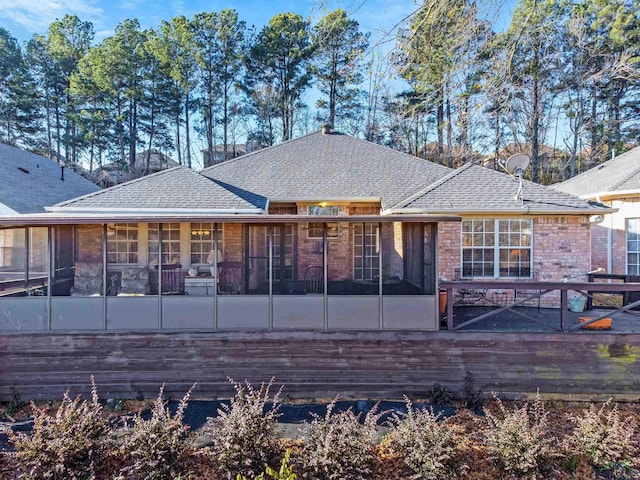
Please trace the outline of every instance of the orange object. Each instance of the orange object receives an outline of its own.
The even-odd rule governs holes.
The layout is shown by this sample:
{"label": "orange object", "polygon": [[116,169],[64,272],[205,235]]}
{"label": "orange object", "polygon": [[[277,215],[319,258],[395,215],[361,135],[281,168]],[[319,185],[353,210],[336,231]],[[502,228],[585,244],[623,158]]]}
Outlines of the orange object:
{"label": "orange object", "polygon": [[[606,317],[587,325],[580,328],[587,329],[602,330],[606,330],[611,329],[612,323],[612,318]],[[592,320],[595,317],[579,317],[578,319],[580,323],[585,323]]]}
{"label": "orange object", "polygon": [[446,290],[443,290],[439,291],[439,313],[442,315],[446,313],[447,303],[447,292]]}

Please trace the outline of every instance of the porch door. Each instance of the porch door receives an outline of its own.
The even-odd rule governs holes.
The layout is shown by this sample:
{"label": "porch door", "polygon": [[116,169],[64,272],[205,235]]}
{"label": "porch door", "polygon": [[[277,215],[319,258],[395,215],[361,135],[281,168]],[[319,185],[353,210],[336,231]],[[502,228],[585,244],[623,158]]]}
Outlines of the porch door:
{"label": "porch door", "polygon": [[404,255],[404,265],[405,279],[418,289],[421,294],[435,294],[435,230],[433,224],[413,223],[403,223]]}
{"label": "porch door", "polygon": [[273,269],[272,267],[273,289],[274,293],[279,293],[281,288],[285,281],[295,279],[295,242],[294,233],[295,229],[293,224],[278,224],[276,225],[250,225],[247,230],[246,273],[245,277],[247,282],[246,289],[247,293],[262,294],[267,294],[269,290],[268,286],[269,278],[269,241],[271,238]]}

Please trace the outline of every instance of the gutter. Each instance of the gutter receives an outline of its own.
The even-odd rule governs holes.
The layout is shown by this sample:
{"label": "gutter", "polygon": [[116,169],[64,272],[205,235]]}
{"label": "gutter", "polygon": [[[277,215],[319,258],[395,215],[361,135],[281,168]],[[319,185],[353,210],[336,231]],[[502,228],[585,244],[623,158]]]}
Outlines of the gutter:
{"label": "gutter", "polygon": [[339,222],[349,223],[354,222],[389,223],[398,222],[431,223],[447,221],[461,221],[461,217],[453,215],[415,215],[393,216],[371,215],[339,216],[280,215],[224,215],[212,213],[204,214],[174,215],[165,214],[159,215],[144,215],[86,214],[74,214],[70,213],[64,215],[57,213],[27,214],[11,216],[0,216],[0,228],[15,226],[57,225],[127,223],[145,223],[152,222],[156,223],[181,222],[191,221],[196,222],[200,221],[247,224],[303,223],[308,222],[330,223]]}
{"label": "gutter", "polygon": [[98,215],[102,214],[125,215],[160,215],[169,216],[174,215],[178,216],[203,214],[214,215],[230,215],[234,214],[255,215],[266,215],[266,211],[258,208],[250,209],[218,209],[196,208],[176,208],[172,209],[158,208],[124,208],[120,209],[116,208],[84,207],[62,207],[53,206],[44,208],[48,212],[59,214],[77,214]]}
{"label": "gutter", "polygon": [[540,209],[532,210],[525,206],[525,208],[496,210],[497,209],[475,209],[467,211],[461,210],[451,211],[422,208],[392,208],[381,211],[381,215],[395,215],[408,214],[417,215],[421,214],[440,215],[528,215],[532,216],[551,215],[555,216],[562,215],[584,215],[607,214],[613,213],[619,210],[615,208],[599,208],[583,209],[561,210],[544,210]]}
{"label": "gutter", "polygon": [[269,197],[269,201],[272,203],[324,203],[322,202],[331,203],[381,203],[381,197],[329,197],[325,196],[321,197],[310,196],[308,197]]}

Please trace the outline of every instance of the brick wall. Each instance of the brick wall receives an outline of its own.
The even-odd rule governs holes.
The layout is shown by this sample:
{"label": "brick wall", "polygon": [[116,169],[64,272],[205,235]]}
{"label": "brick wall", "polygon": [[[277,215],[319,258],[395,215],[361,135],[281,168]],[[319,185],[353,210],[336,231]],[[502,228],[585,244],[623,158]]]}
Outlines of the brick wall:
{"label": "brick wall", "polygon": [[[533,269],[538,272],[540,281],[558,281],[566,277],[591,270],[589,217],[585,216],[567,217],[549,217],[533,217]],[[460,267],[461,255],[461,222],[439,222],[438,227],[438,245],[439,279],[455,279],[455,270]],[[559,299],[559,293],[555,292],[542,297],[542,305],[557,306]],[[586,280],[585,276],[576,280]]]}
{"label": "brick wall", "polygon": [[79,225],[76,230],[77,246],[77,261],[84,263],[102,263],[103,257],[102,250],[103,244],[102,246],[103,225]]}

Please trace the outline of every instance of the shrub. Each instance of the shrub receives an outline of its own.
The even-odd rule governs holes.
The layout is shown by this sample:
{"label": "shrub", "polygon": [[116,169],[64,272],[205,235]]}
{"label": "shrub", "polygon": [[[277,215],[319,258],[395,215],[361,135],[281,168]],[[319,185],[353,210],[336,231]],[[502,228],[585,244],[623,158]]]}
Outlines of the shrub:
{"label": "shrub", "polygon": [[539,395],[531,406],[527,403],[519,407],[515,407],[509,411],[499,398],[495,398],[500,413],[495,415],[487,409],[484,410],[489,425],[484,434],[484,442],[489,451],[501,464],[506,471],[521,474],[534,475],[544,469],[550,460],[558,454],[556,439],[552,435],[547,413]]}
{"label": "shrub", "polygon": [[81,400],[79,396],[74,399],[70,399],[69,392],[65,392],[61,403],[54,415],[50,415],[47,408],[40,408],[31,403],[34,419],[33,431],[29,435],[9,432],[9,436],[16,448],[16,457],[21,473],[20,478],[33,480],[42,479],[62,480],[91,478],[95,475],[96,469],[106,450],[105,440],[111,429],[99,401],[97,390],[93,377],[91,377],[91,401]]}
{"label": "shrub", "polygon": [[595,468],[607,469],[619,467],[629,463],[636,456],[633,450],[632,439],[634,432],[634,425],[631,418],[621,419],[617,405],[610,399],[598,408],[592,403],[588,409],[576,415],[570,415],[569,419],[577,426],[567,440],[566,444],[570,452],[586,456]]}
{"label": "shrub", "polygon": [[437,405],[449,405],[456,401],[457,396],[446,387],[436,382],[431,389],[427,390],[426,394],[428,399],[430,403]]}
{"label": "shrub", "polygon": [[434,480],[445,478],[455,478],[463,468],[458,460],[456,453],[459,451],[461,439],[454,429],[446,420],[440,421],[440,415],[434,414],[433,409],[428,409],[415,410],[410,400],[405,397],[407,409],[407,414],[392,414],[390,421],[392,429],[390,436],[393,448],[402,455],[405,463],[419,479]]}
{"label": "shrub", "polygon": [[162,398],[164,386],[160,389],[159,394],[152,407],[151,418],[147,420],[143,419],[140,411],[135,415],[133,426],[126,430],[121,447],[123,461],[125,465],[120,472],[128,478],[151,480],[174,479],[182,471],[188,447],[187,442],[189,435],[189,427],[183,424],[184,413],[193,390],[195,383],[179,403],[176,413],[172,415]]}
{"label": "shrub", "polygon": [[28,405],[27,402],[23,401],[19,393],[13,384],[10,388],[11,394],[11,400],[7,406],[6,411],[6,415],[12,416],[19,412],[20,410]]}
{"label": "shrub", "polygon": [[460,397],[465,407],[470,410],[475,411],[481,409],[484,404],[484,399],[483,395],[484,391],[484,387],[475,388],[474,383],[473,374],[467,370],[460,395]]}
{"label": "shrub", "polygon": [[274,426],[279,415],[279,397],[283,387],[271,398],[270,391],[274,381],[273,377],[268,384],[262,383],[259,390],[255,390],[248,382],[244,384],[233,382],[235,394],[228,405],[224,404],[218,411],[218,417],[208,419],[204,431],[212,437],[211,451],[223,475],[230,479],[239,474],[251,478],[258,476],[268,464],[273,464],[280,458],[281,450],[278,437],[274,430]]}
{"label": "shrub", "polygon": [[353,413],[352,409],[334,414],[336,399],[328,405],[324,418],[314,414],[311,422],[304,425],[301,431],[302,448],[297,459],[301,469],[315,479],[360,479],[369,477],[371,473],[374,459],[374,447],[376,442],[377,424],[383,414],[377,412],[377,405],[368,412],[361,424],[360,416]]}
{"label": "shrub", "polygon": [[[290,464],[290,459],[291,451],[287,449],[281,463],[280,469],[277,471],[267,466],[264,472],[257,476],[254,480],[296,480],[298,476],[294,473],[293,468]],[[247,480],[247,478],[238,474],[235,480]]]}

